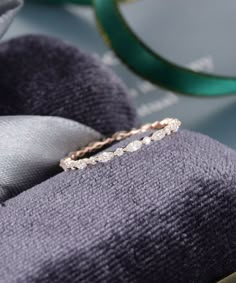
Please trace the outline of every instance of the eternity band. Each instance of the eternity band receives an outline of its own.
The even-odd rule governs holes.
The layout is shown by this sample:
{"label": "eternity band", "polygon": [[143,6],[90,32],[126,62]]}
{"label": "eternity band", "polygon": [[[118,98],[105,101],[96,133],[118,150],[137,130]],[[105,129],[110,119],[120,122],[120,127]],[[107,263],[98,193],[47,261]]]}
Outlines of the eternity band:
{"label": "eternity band", "polygon": [[146,124],[137,129],[136,128],[132,129],[129,131],[121,131],[117,132],[110,137],[104,139],[100,141],[92,142],[88,145],[75,152],[71,152],[69,155],[71,159],[76,160],[76,159],[84,157],[86,155],[103,148],[104,147],[117,141],[120,141],[129,137],[136,134],[143,133],[149,130],[162,129],[164,126],[157,121],[153,123]]}
{"label": "eternity band", "polygon": [[[92,143],[78,151],[70,153],[68,156],[61,160],[60,165],[65,171],[72,170],[81,170],[91,165],[95,165],[100,162],[105,163],[116,157],[119,157],[126,153],[130,153],[139,150],[142,146],[150,144],[153,141],[158,141],[162,140],[165,136],[178,131],[182,123],[177,119],[167,118],[159,122],[157,121],[151,124],[147,124],[138,129],[133,129],[128,132],[119,132],[115,134],[111,137],[104,140]],[[87,154],[99,149],[106,145],[113,143],[111,142],[119,141],[126,138],[139,133],[143,133],[148,130],[154,130],[153,133],[138,140],[133,141],[123,148],[118,148],[114,151],[109,151],[100,153],[94,156],[80,159]]]}

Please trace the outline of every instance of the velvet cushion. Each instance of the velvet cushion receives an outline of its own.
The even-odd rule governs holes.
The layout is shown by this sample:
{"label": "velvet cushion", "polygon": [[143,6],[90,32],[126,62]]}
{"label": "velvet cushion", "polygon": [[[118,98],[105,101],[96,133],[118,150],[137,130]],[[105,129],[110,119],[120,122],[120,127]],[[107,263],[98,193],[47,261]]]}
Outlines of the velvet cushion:
{"label": "velvet cushion", "polygon": [[57,116],[72,119],[90,127],[105,135],[109,135],[120,130],[130,129],[137,124],[137,118],[136,113],[127,95],[126,89],[118,78],[97,59],[69,44],[57,39],[44,36],[26,36],[18,38],[0,44],[0,115],[42,115]]}
{"label": "velvet cushion", "polygon": [[[187,131],[181,131],[168,137],[159,142],[154,142],[133,153],[125,154],[106,163],[101,163],[79,171],[64,172],[6,202],[5,206],[0,208],[0,269],[1,279],[3,283],[38,282],[92,282],[143,282],[199,282],[203,283],[214,282],[235,271],[236,257],[236,152],[205,136]],[[126,145],[130,140],[137,139],[136,136],[113,145],[111,149]]]}

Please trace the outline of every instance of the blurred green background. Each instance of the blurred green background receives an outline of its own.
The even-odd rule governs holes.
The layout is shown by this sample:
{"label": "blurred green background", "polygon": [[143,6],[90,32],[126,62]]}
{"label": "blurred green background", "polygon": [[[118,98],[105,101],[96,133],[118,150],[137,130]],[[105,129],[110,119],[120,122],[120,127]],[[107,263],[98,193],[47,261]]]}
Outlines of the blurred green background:
{"label": "blurred green background", "polygon": [[[166,117],[178,117],[183,123],[183,127],[189,129],[204,133],[236,149],[236,95],[217,98],[197,98],[176,94],[159,88],[141,79],[132,73],[115,57],[113,53],[105,44],[101,38],[96,26],[92,8],[72,5],[59,6],[30,3],[26,0],[26,4],[3,39],[6,39],[25,34],[45,34],[57,37],[70,42],[82,49],[100,57],[103,62],[110,67],[118,74],[128,87],[130,96],[133,99],[140,117],[144,122],[156,120]],[[235,0],[180,0],[176,1],[170,0],[141,0],[136,2],[122,5],[122,11],[130,25],[141,38],[153,49],[173,62],[201,71],[224,75],[236,76],[236,58],[235,54],[236,46],[235,32],[236,20],[235,14],[236,4]]]}

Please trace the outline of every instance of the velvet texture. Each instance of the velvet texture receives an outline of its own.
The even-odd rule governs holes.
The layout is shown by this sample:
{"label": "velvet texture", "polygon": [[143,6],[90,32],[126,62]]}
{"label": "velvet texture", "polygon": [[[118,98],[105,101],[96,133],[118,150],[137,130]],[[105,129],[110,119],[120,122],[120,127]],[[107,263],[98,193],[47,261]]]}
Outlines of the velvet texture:
{"label": "velvet texture", "polygon": [[[64,172],[6,202],[5,206],[0,208],[0,281],[6,283],[48,282],[52,283],[67,282],[89,282],[93,283],[128,282],[174,282],[199,282],[203,283],[214,282],[236,271],[236,152],[205,136],[185,131],[165,137],[161,142],[154,142],[133,153],[126,154],[109,162],[89,167],[81,171]],[[137,135],[112,146],[111,150],[126,144],[137,137]]]}
{"label": "velvet texture", "polygon": [[91,56],[68,44],[56,39],[43,36],[27,36],[11,40],[0,45],[0,115],[42,115],[57,116],[72,119],[90,127],[105,135],[109,135],[120,130],[130,129],[137,124],[137,116],[127,96],[126,90],[118,78],[109,71],[98,60]]}
{"label": "velvet texture", "polygon": [[38,184],[61,171],[58,165],[61,158],[65,157],[68,153],[86,145],[93,141],[103,138],[98,132],[80,123],[63,118],[43,116],[0,116],[0,202],[4,202],[9,198],[15,196],[23,191],[28,189]]}

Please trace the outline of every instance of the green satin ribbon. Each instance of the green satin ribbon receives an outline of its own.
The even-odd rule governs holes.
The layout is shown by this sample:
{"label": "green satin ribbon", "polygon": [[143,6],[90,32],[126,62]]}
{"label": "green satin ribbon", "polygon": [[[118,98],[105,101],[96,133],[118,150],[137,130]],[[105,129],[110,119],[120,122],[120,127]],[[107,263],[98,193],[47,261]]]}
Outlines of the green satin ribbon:
{"label": "green satin ribbon", "polygon": [[157,54],[153,51],[143,42],[138,38],[130,28],[123,17],[119,9],[118,2],[128,2],[128,0],[46,0],[50,3],[73,3],[87,5],[93,5],[95,10],[98,25],[104,39],[123,62],[135,73],[145,79],[161,87],[177,92],[194,96],[206,96],[211,97],[232,94],[236,94],[236,78],[223,76],[211,75],[204,73],[192,71],[192,70],[176,65]]}

